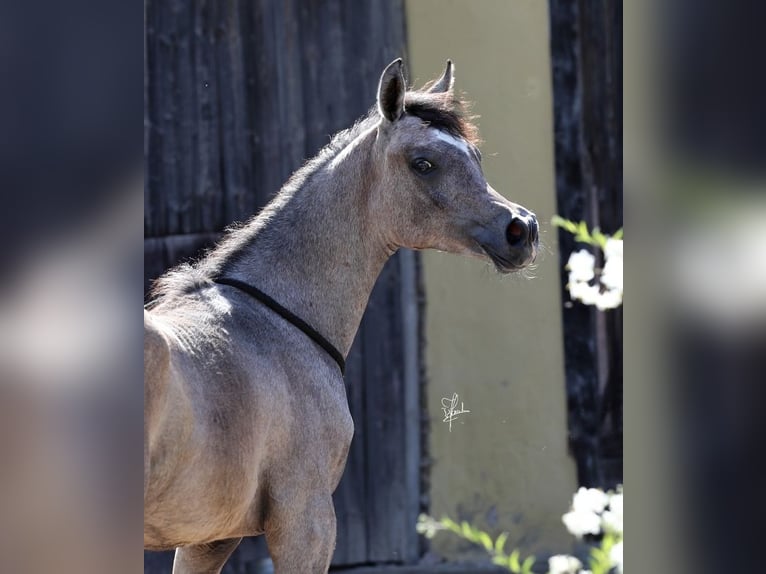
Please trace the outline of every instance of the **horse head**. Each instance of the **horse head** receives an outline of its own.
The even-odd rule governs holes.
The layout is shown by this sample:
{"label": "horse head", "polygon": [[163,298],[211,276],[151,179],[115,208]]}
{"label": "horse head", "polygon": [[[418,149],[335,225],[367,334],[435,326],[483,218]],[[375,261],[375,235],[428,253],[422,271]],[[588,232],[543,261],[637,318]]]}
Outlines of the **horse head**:
{"label": "horse head", "polygon": [[442,77],[421,91],[407,91],[401,62],[398,58],[384,70],[380,79],[377,98],[377,109],[380,116],[375,144],[376,164],[380,166],[379,182],[373,198],[380,213],[390,214],[387,241],[390,245],[419,249],[431,248],[449,252],[477,256],[491,261],[500,272],[507,273],[526,267],[536,258],[538,244],[538,223],[533,213],[499,194],[486,180],[482,168],[476,127],[465,113],[465,104],[454,93],[454,69],[450,60]]}

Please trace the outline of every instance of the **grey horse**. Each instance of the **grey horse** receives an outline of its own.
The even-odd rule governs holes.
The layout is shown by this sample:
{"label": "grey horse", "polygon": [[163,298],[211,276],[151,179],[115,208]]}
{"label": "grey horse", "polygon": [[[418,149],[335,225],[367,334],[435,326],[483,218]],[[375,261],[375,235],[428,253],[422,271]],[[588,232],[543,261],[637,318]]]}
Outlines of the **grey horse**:
{"label": "grey horse", "polygon": [[375,281],[387,259],[399,248],[434,249],[479,257],[492,262],[501,274],[524,268],[535,259],[538,240],[535,214],[499,195],[483,177],[476,130],[453,91],[453,65],[449,61],[442,77],[420,91],[407,91],[400,58],[384,69],[378,86],[377,105],[351,128],[336,135],[328,146],[292,176],[272,202],[246,224],[229,232],[219,245],[197,263],[178,267],[158,280],[144,315],[145,395],[145,548],[156,550],[176,548],[174,573],[218,573],[243,536],[264,534],[277,573],[327,572],[334,550],[337,525],[331,496],[342,475],[354,431],[341,372]]}

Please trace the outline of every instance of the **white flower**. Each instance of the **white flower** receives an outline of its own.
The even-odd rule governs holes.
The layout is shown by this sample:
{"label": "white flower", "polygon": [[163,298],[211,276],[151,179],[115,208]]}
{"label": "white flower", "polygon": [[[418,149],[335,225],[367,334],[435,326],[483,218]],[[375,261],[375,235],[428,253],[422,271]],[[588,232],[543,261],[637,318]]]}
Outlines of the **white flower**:
{"label": "white flower", "polygon": [[608,259],[612,257],[622,259],[623,257],[623,240],[621,239],[608,238],[605,245],[604,249],[605,255]]}
{"label": "white flower", "polygon": [[617,513],[621,516],[623,515],[623,492],[618,492],[616,493],[612,493],[609,498],[609,506],[610,510]]}
{"label": "white flower", "polygon": [[599,517],[596,513],[589,511],[572,511],[562,515],[562,520],[568,531],[576,537],[581,538],[586,534],[598,535],[601,531],[601,521]]}
{"label": "white flower", "polygon": [[575,557],[567,555],[556,555],[550,557],[548,561],[549,565],[549,574],[577,574],[582,566],[582,563]]}
{"label": "white flower", "polygon": [[610,558],[612,565],[616,567],[618,574],[623,574],[623,541],[620,541],[611,548],[610,553]]}
{"label": "white flower", "polygon": [[570,282],[590,281],[594,276],[595,259],[594,255],[584,249],[572,253],[569,258],[566,268],[570,270],[569,277]]}
{"label": "white flower", "polygon": [[584,249],[571,253],[566,267],[569,271],[569,281],[567,286],[572,300],[577,300],[587,305],[594,305],[600,310],[615,309],[623,303],[623,240],[608,238],[604,247],[605,263],[594,286],[589,283],[596,277],[595,269],[596,259],[592,253]]}
{"label": "white flower", "polygon": [[602,514],[602,521],[604,529],[613,531],[622,534],[623,532],[623,493],[617,493],[610,496],[609,509]]}
{"label": "white flower", "polygon": [[588,305],[594,305],[599,300],[600,296],[599,287],[596,285],[591,285],[586,282],[573,281],[570,274],[570,282],[568,286],[570,297],[574,300],[579,300]]}
{"label": "white flower", "polygon": [[444,529],[443,525],[426,514],[419,515],[416,527],[416,531],[429,539],[433,538],[438,531]]}
{"label": "white flower", "polygon": [[599,294],[594,303],[599,310],[604,310],[617,308],[622,304],[623,298],[622,290],[614,289],[609,289]]}
{"label": "white flower", "polygon": [[623,521],[622,516],[615,513],[609,510],[608,510],[603,513],[602,518],[602,525],[604,530],[608,530],[621,533],[623,532]]}
{"label": "white flower", "polygon": [[600,282],[609,289],[623,290],[623,257],[607,256],[605,263],[600,276]]}
{"label": "white flower", "polygon": [[602,525],[604,530],[608,530],[620,533],[624,532],[623,531],[623,517],[614,512],[608,510],[603,513],[602,518]]}
{"label": "white flower", "polygon": [[601,513],[606,507],[609,502],[609,496],[600,489],[580,487],[573,497],[572,510],[579,512],[588,512]]}

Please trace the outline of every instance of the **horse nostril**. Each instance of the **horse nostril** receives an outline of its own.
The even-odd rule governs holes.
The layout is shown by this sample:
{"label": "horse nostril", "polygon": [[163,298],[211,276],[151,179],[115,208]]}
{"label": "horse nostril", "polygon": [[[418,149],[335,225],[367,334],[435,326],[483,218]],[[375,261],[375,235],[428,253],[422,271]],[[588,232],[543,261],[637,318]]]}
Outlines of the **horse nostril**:
{"label": "horse nostril", "polygon": [[538,227],[537,222],[533,219],[529,225],[529,243],[536,243],[538,239]]}
{"label": "horse nostril", "polygon": [[506,230],[506,236],[508,243],[515,246],[516,245],[524,242],[527,238],[529,234],[529,229],[524,221],[515,217],[508,226]]}

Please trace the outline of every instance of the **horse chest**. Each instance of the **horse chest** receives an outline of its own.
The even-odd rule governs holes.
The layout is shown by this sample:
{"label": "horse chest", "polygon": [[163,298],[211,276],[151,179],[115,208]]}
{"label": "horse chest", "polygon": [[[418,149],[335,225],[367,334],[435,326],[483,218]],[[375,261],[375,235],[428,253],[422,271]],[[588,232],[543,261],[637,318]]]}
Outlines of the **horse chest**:
{"label": "horse chest", "polygon": [[299,406],[295,413],[296,417],[295,426],[297,432],[305,443],[315,445],[326,444],[332,451],[334,447],[346,447],[350,442],[353,435],[353,424],[344,390],[340,393],[336,385],[333,389],[313,387],[311,392],[302,393],[298,400]]}

